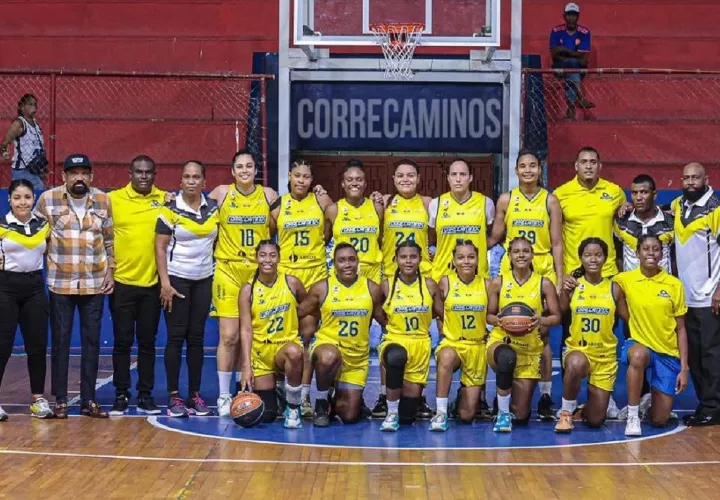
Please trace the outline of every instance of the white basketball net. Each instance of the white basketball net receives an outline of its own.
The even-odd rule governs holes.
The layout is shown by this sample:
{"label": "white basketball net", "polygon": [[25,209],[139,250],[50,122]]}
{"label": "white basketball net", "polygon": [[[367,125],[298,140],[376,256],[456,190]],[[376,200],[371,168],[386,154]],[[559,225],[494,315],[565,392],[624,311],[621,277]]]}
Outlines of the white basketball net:
{"label": "white basketball net", "polygon": [[402,80],[412,79],[413,75],[411,64],[415,49],[423,35],[424,25],[416,23],[397,23],[395,24],[372,24],[370,28],[383,52],[386,63],[385,77],[389,79]]}

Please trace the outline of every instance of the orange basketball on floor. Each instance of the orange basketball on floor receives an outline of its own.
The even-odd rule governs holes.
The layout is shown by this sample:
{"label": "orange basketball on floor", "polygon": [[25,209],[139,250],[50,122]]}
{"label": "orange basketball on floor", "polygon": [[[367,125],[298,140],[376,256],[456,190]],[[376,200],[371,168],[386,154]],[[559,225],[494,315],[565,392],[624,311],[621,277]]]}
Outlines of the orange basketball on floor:
{"label": "orange basketball on floor", "polygon": [[264,402],[256,393],[241,393],[234,397],[231,404],[230,414],[235,423],[243,427],[252,427],[260,421],[264,411]]}
{"label": "orange basketball on floor", "polygon": [[502,329],[512,335],[523,335],[527,333],[535,315],[535,311],[524,303],[514,302],[509,304],[502,310],[500,314]]}

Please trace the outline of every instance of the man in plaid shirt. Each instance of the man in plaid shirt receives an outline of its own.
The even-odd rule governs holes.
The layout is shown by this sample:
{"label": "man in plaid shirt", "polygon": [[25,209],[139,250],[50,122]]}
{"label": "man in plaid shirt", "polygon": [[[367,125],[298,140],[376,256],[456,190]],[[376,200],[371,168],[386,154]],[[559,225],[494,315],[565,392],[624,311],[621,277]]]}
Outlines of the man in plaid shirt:
{"label": "man in plaid shirt", "polygon": [[105,296],[112,293],[114,286],[113,273],[115,266],[114,258],[112,214],[108,194],[89,186],[93,179],[91,162],[86,155],[74,154],[65,159],[63,177],[64,185],[48,190],[41,195],[35,209],[36,216],[47,220],[51,228],[47,249],[47,282],[50,293],[52,394],[56,397],[55,418],[68,418],[67,393],[70,339],[72,334],[74,313],[77,307],[80,317],[80,333],[82,345],[81,370],[81,413],[94,418],[108,418],[108,413],[99,406],[95,399],[95,388],[98,371],[100,332]]}

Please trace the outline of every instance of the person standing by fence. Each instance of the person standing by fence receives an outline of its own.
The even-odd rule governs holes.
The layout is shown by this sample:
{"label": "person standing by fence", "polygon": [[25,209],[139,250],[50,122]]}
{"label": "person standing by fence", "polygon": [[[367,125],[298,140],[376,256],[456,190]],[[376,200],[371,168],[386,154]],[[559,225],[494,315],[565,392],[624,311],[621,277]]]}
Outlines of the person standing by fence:
{"label": "person standing by fence", "polygon": [[14,143],[14,150],[12,158],[12,180],[25,179],[32,183],[34,190],[44,190],[45,186],[43,179],[47,173],[48,162],[45,151],[43,133],[35,117],[37,110],[37,100],[34,95],[29,93],[22,96],[18,104],[18,117],[13,121],[0,146],[0,152],[4,160],[10,160],[10,154],[8,148],[10,143]]}

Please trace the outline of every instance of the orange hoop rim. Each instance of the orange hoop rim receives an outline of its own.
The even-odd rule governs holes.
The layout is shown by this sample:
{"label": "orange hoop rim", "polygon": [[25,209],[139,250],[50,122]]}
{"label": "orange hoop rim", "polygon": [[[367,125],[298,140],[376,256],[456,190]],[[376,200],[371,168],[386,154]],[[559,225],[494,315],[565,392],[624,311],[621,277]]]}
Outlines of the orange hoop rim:
{"label": "orange hoop rim", "polygon": [[403,22],[401,23],[376,23],[370,24],[369,29],[376,31],[384,31],[388,32],[401,31],[404,29],[410,32],[424,31],[425,27],[424,23]]}

